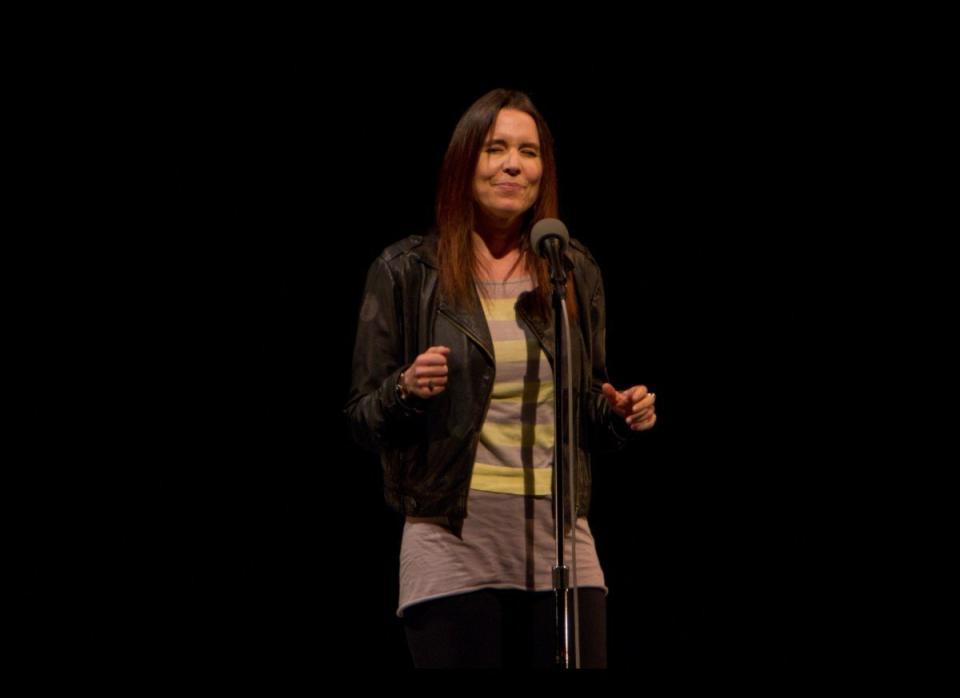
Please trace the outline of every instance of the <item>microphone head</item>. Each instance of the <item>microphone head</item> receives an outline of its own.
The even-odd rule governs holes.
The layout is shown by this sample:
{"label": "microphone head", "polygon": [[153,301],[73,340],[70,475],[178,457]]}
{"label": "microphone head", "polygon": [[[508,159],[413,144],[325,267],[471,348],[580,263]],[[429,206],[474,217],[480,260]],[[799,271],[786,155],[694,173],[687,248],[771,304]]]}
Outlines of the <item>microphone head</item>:
{"label": "microphone head", "polygon": [[558,219],[552,218],[544,218],[539,221],[533,226],[530,236],[531,245],[534,250],[539,252],[541,241],[548,237],[554,237],[559,239],[559,244],[561,252],[566,249],[569,239],[569,233],[564,223]]}

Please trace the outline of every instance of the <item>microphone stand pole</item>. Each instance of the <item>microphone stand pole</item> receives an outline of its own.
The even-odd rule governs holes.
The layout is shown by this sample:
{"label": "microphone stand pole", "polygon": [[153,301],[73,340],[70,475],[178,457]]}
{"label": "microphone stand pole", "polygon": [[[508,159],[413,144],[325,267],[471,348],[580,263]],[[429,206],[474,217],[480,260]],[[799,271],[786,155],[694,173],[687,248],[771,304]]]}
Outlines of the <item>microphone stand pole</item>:
{"label": "microphone stand pole", "polygon": [[[572,396],[569,390],[564,389],[564,363],[562,351],[563,311],[566,276],[561,265],[551,265],[551,279],[554,285],[552,297],[555,326],[554,373],[555,444],[554,449],[553,495],[556,553],[556,564],[553,569],[553,584],[556,604],[555,613],[556,647],[555,656],[557,667],[563,671],[571,668],[570,634],[571,620],[569,586],[569,570],[564,560],[565,508],[565,467],[574,467],[573,463],[567,464],[563,456],[564,448],[564,394],[569,409],[573,409],[569,403]],[[575,502],[570,515],[576,520]]]}

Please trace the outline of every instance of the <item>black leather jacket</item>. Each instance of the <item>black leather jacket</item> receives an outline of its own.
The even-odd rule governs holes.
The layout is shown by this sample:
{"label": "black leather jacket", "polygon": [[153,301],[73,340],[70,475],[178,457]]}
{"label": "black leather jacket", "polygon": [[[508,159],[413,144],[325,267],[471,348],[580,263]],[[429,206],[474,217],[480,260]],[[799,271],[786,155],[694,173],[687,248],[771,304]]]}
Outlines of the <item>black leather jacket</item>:
{"label": "black leather jacket", "polygon": [[[387,503],[402,514],[421,517],[447,515],[456,531],[467,514],[467,498],[479,435],[489,403],[495,372],[492,339],[477,295],[470,310],[456,309],[446,302],[438,290],[437,235],[424,236],[411,236],[387,248],[370,266],[360,313],[353,360],[352,385],[345,410],[355,440],[366,448],[380,452],[384,473],[384,492]],[[611,409],[600,388],[607,379],[605,363],[605,311],[602,279],[598,266],[584,246],[571,239],[567,254],[568,279],[572,271],[579,321],[571,327],[577,458],[577,515],[587,515],[591,486],[590,451],[618,449],[635,435]],[[429,399],[399,399],[395,389],[399,374],[422,352],[433,345],[449,346],[447,390]],[[552,315],[544,320],[532,311],[532,294],[523,294],[518,301],[518,315],[537,338],[552,367],[554,360],[554,332]]]}

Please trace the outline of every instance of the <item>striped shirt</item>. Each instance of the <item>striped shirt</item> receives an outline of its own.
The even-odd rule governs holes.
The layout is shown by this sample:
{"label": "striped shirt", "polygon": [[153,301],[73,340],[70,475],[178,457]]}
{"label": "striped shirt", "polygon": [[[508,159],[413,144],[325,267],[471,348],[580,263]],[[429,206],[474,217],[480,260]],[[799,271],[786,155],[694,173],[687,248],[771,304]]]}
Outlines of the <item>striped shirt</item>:
{"label": "striped shirt", "polygon": [[480,435],[470,489],[510,494],[547,495],[551,494],[551,483],[554,439],[554,398],[551,366],[537,339],[517,318],[516,303],[520,293],[531,289],[531,278],[526,277],[505,282],[481,281],[485,291],[480,296],[493,343],[496,371],[489,407]]}
{"label": "striped shirt", "polygon": [[[480,293],[494,346],[496,375],[490,404],[481,432],[467,504],[467,514],[460,539],[451,532],[444,518],[406,518],[401,545],[398,617],[411,604],[487,588],[551,591],[555,544],[551,491],[554,434],[552,370],[536,339],[517,318],[515,307],[518,295],[533,288],[530,277],[502,282],[480,281],[487,293]],[[579,517],[576,524],[577,586],[607,588],[586,517]],[[572,543],[568,538],[565,544],[565,560],[571,564]]]}

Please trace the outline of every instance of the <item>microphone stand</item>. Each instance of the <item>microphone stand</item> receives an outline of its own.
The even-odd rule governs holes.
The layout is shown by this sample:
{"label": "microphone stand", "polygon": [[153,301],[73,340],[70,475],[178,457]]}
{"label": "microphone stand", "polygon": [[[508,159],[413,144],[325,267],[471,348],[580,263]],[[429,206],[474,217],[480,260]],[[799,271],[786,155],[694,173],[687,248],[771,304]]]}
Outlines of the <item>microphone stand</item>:
{"label": "microphone stand", "polygon": [[[557,263],[551,264],[552,295],[555,326],[554,367],[554,383],[555,435],[553,480],[556,563],[553,569],[553,584],[555,596],[555,635],[556,641],[555,656],[557,667],[562,670],[579,668],[579,629],[577,619],[576,581],[573,590],[573,630],[571,634],[571,590],[569,569],[565,563],[564,556],[565,518],[564,495],[566,491],[564,474],[565,466],[569,474],[572,525],[571,531],[573,578],[576,579],[576,557],[575,553],[576,523],[575,481],[572,470],[575,466],[572,445],[573,427],[567,432],[564,428],[564,395],[566,395],[567,410],[572,422],[572,372],[564,370],[564,359],[569,360],[568,352],[563,352],[563,338],[569,347],[569,329],[566,316],[565,291],[566,276],[558,255],[551,255]],[[563,456],[564,433],[571,439],[569,464]],[[574,645],[574,650],[572,658],[570,644],[572,634]],[[564,377],[568,385],[564,390]]]}

